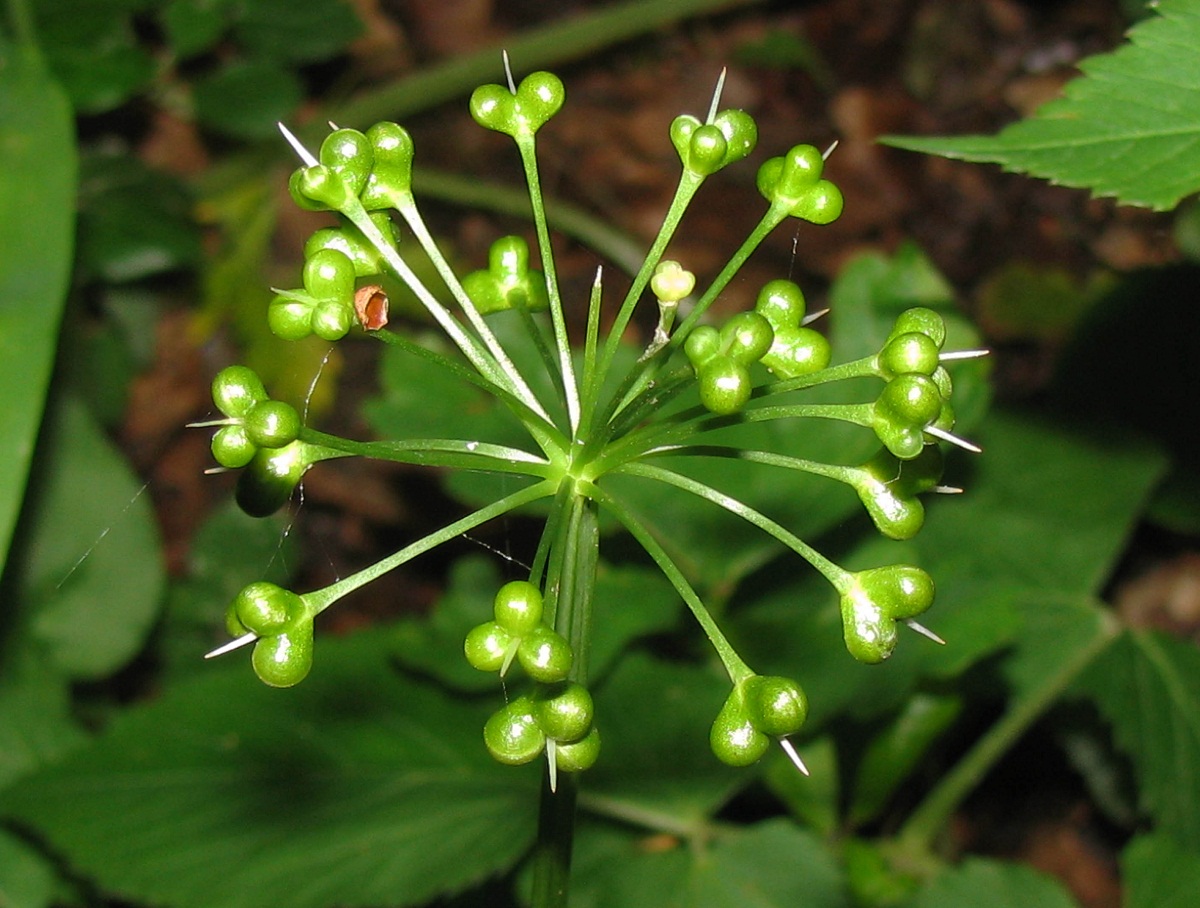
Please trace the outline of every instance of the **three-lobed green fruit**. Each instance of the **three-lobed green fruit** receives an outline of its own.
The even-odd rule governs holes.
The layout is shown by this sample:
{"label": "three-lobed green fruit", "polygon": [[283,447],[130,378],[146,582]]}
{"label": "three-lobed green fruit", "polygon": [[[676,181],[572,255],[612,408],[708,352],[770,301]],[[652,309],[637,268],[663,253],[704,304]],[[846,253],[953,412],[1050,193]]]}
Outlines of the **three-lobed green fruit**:
{"label": "three-lobed green fruit", "polygon": [[735,684],[710,729],[710,747],[717,758],[728,765],[741,767],[755,763],[764,755],[772,740],[789,736],[799,731],[807,717],[808,703],[804,692],[794,680],[778,676],[753,675]]}
{"label": "three-lobed green fruit", "polygon": [[928,573],[915,565],[897,564],[860,571],[850,576],[850,580],[841,592],[840,603],[845,643],[850,654],[861,662],[873,664],[881,662],[890,656],[896,644],[896,622],[913,618],[929,608],[935,595],[934,582]]}

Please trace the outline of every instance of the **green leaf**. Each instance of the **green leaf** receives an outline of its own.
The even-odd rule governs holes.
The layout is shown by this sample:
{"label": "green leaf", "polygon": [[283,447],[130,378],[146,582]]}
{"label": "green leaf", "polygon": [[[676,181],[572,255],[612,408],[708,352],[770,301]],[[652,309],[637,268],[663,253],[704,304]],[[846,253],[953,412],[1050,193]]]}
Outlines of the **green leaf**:
{"label": "green leaf", "polygon": [[100,678],[123,666],[141,649],[159,612],[165,580],[155,518],[143,484],[138,482],[81,402],[65,396],[49,411],[21,539],[13,551],[23,553],[24,562],[16,583],[16,599],[29,613],[27,635],[60,670],[76,678]]}
{"label": "green leaf", "polygon": [[83,158],[80,180],[79,259],[85,277],[115,283],[137,280],[171,270],[194,267],[201,259],[199,231],[192,217],[192,202],[182,184],[170,175],[152,170],[128,155],[94,154]]}
{"label": "green leaf", "polygon": [[1126,889],[1124,908],[1192,908],[1200,888],[1200,852],[1183,848],[1175,838],[1163,833],[1138,836],[1125,847],[1121,861]]}
{"label": "green leaf", "polygon": [[203,125],[235,137],[245,139],[263,139],[276,134],[276,123],[290,118],[304,95],[296,74],[271,61],[255,60],[235,62],[196,82],[192,91],[196,117]]}
{"label": "green leaf", "polygon": [[498,766],[486,753],[479,732],[491,708],[462,702],[386,668],[388,635],[371,631],[343,639],[318,639],[315,669],[302,685],[285,691],[266,688],[254,679],[246,657],[175,686],[158,700],[122,715],[97,742],[0,796],[0,812],[34,828],[71,866],[123,900],[190,908],[231,908],[414,905],[469,886],[512,866],[532,841],[539,773]]}
{"label": "green leaf", "polygon": [[210,49],[216,44],[228,26],[228,15],[234,0],[170,0],[161,11],[160,15],[167,38],[175,55],[183,60]]}
{"label": "green leaf", "polygon": [[669,908],[844,908],[849,904],[835,861],[815,836],[784,820],[775,820],[740,829],[723,830],[708,846],[688,847],[684,842],[655,842],[655,848],[638,836],[606,827],[582,827],[577,841],[571,892],[573,908],[628,908],[633,905]]}
{"label": "green leaf", "polygon": [[[9,392],[0,413],[0,484],[0,570],[4,563],[24,492],[53,363],[60,321],[71,269],[77,167],[73,115],[62,90],[23,49],[9,47],[0,67],[0,387]],[[35,218],[37,229],[31,229],[31,218]]]}
{"label": "green leaf", "polygon": [[709,729],[730,689],[727,679],[713,672],[696,667],[669,663],[634,653],[621,662],[609,680],[596,692],[596,722],[604,744],[599,762],[587,774],[582,806],[592,803],[601,813],[622,816],[621,805],[666,814],[678,825],[697,824],[718,808],[731,794],[754,777],[749,772],[733,770],[718,761],[709,748]]}
{"label": "green leaf", "polygon": [[882,141],[896,147],[970,161],[999,163],[1007,170],[1027,173],[1073,187],[1086,187],[1099,196],[1114,196],[1122,203],[1169,211],[1185,196],[1200,190],[1200,57],[1192,51],[1200,41],[1200,4],[1195,0],[1163,0],[1154,6],[1158,14],[1136,25],[1129,34],[1129,42],[1114,52],[1090,57],[1078,66],[1084,75],[1067,84],[1063,97],[1041,107],[1033,117],[1008,126],[997,135],[950,138],[885,137]]}
{"label": "green leaf", "polygon": [[306,0],[302,5],[286,0],[257,0],[240,5],[240,15],[235,24],[235,36],[254,57],[313,63],[334,56],[362,32],[363,27],[354,10],[354,5],[343,0]]}
{"label": "green leaf", "polygon": [[55,869],[48,859],[25,842],[6,830],[0,829],[0,906],[7,908],[49,908],[56,890],[57,876]]}
{"label": "green leaf", "polygon": [[85,734],[72,716],[69,687],[65,678],[32,658],[22,660],[22,665],[9,667],[0,686],[0,788],[7,787],[32,772],[60,758],[85,740]]}
{"label": "green leaf", "polygon": [[968,905],[972,908],[1075,908],[1075,903],[1059,883],[1029,867],[976,858],[964,862],[960,867],[944,872],[914,900],[914,908],[961,908]]}
{"label": "green leaf", "polygon": [[64,85],[74,106],[82,113],[99,114],[117,107],[153,80],[156,67],[151,55],[139,45],[131,14],[145,2],[95,2],[91,0],[45,0],[36,4],[37,34],[51,69]]}
{"label": "green leaf", "polygon": [[917,692],[908,700],[893,721],[870,741],[859,764],[848,814],[848,821],[858,827],[878,815],[898,788],[912,773],[928,750],[957,718],[962,709],[962,697]]}
{"label": "green leaf", "polygon": [[245,514],[232,500],[207,519],[193,539],[187,555],[186,575],[171,584],[157,654],[169,670],[177,674],[211,671],[201,656],[226,640],[225,616],[228,605],[247,582],[262,580],[286,586],[297,567],[297,543],[288,530],[289,517],[282,515],[256,519]]}
{"label": "green leaf", "polygon": [[1112,725],[1116,744],[1132,759],[1139,781],[1141,806],[1157,821],[1158,828],[1185,842],[1200,841],[1200,650],[1180,640],[1152,631],[1131,631],[1122,636],[1078,682],[1078,689],[1091,697]]}

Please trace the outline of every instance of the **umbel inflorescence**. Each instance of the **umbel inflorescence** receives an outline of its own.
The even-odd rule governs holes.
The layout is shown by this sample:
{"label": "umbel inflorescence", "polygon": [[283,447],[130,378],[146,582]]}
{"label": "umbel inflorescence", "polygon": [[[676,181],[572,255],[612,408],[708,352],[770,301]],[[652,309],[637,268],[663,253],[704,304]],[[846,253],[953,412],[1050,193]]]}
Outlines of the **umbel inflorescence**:
{"label": "umbel inflorescence", "polygon": [[[486,268],[458,278],[424,225],[411,189],[414,142],[397,123],[379,123],[364,132],[334,128],[315,156],[283,130],[304,164],[290,178],[291,195],[302,208],[334,212],[338,225],[318,230],[306,245],[301,288],[278,292],[266,315],[273,332],[286,339],[362,334],[396,346],[490,395],[524,426],[528,440],[518,447],[476,438],[410,438],[363,442],[331,436],[305,426],[294,407],[270,398],[258,377],[242,365],[226,368],[214,380],[213,455],[222,467],[241,470],[236,495],[246,512],[263,517],[283,506],[312,463],[350,455],[508,475],[515,490],[331,586],[299,594],[261,581],[244,587],[227,610],[232,640],[210,656],[253,643],[253,667],[264,683],[285,688],[302,680],[313,665],[313,621],[335,601],[391,569],[500,515],[548,500],[548,519],[527,577],[507,583],[494,596],[494,617],[466,635],[464,654],[474,668],[507,676],[517,665],[530,684],[498,710],[484,728],[485,744],[498,761],[517,765],[546,754],[552,786],[558,772],[585,770],[597,759],[601,738],[586,680],[592,592],[600,548],[597,513],[605,509],[645,549],[691,610],[728,673],[731,691],[712,724],[710,747],[727,764],[750,765],[776,740],[803,769],[788,739],[800,729],[808,712],[805,694],[791,678],[759,675],[740,658],[660,539],[624,502],[608,478],[634,475],[707,500],[775,538],[822,573],[839,593],[846,648],[860,662],[878,663],[892,654],[901,622],[938,639],[914,621],[934,600],[934,580],[916,565],[897,564],[850,572],[831,562],[770,517],[688,473],[689,458],[724,457],[741,470],[803,470],[853,487],[881,534],[906,540],[918,532],[925,517],[920,495],[941,490],[941,441],[974,447],[956,436],[946,361],[978,352],[947,353],[942,317],[923,307],[902,312],[876,354],[833,366],[829,341],[813,328],[800,287],[783,279],[764,285],[753,308],[715,325],[703,321],[710,307],[764,237],[789,217],[822,226],[838,218],[844,202],[838,187],[823,177],[824,155],[811,145],[798,145],[759,166],[756,186],[768,204],[761,221],[701,294],[685,264],[662,257],[696,191],[710,175],[749,156],[757,143],[757,124],[744,110],[718,110],[720,87],[705,120],[682,114],[671,123],[668,137],[683,164],[678,189],[644,263],[604,333],[602,275],[597,270],[581,345],[569,339],[540,187],[534,137],[565,101],[563,83],[551,73],[536,72],[515,85],[484,85],[471,96],[470,113],[480,125],[513,137],[524,166],[538,242],[536,267],[526,241],[512,235],[495,241]],[[881,450],[864,464],[832,464],[733,445],[718,432],[741,422],[807,419],[847,421],[875,434]],[[382,276],[405,283],[455,349],[449,356],[390,329]],[[834,404],[805,402],[804,390],[863,376],[879,379],[875,399]],[[536,374],[519,366],[488,320],[497,311],[516,318],[537,353]],[[397,251],[402,230],[408,230],[445,283],[451,299],[437,299]],[[639,305],[657,305],[658,322],[651,342],[635,356],[624,355],[624,332]]]}

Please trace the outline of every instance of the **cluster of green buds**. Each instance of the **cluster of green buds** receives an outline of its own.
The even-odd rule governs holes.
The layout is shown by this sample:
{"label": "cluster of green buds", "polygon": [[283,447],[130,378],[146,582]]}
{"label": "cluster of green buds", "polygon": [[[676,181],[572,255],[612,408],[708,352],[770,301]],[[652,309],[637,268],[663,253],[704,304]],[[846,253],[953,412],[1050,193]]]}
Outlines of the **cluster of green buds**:
{"label": "cluster of green buds", "polygon": [[[526,575],[503,586],[492,601],[492,618],[469,631],[463,649],[472,667],[505,678],[515,664],[532,687],[508,700],[485,724],[484,744],[498,761],[515,765],[546,755],[552,789],[559,773],[586,769],[598,758],[600,742],[585,670],[603,510],[623,526],[670,581],[707,636],[730,677],[730,695],[716,711],[709,742],[717,758],[738,767],[757,761],[774,741],[804,770],[790,738],[802,730],[809,702],[795,679],[756,674],[740,657],[653,526],[638,516],[609,477],[637,477],[707,501],[768,534],[824,575],[840,596],[845,644],[852,657],[871,664],[887,658],[896,646],[898,622],[939,639],[913,620],[933,603],[934,581],[916,565],[896,564],[852,572],[839,568],[771,517],[685,471],[690,457],[724,457],[738,469],[790,469],[828,478],[852,487],[884,536],[911,539],[925,519],[920,496],[941,487],[942,442],[979,450],[953,433],[952,385],[944,363],[980,352],[945,353],[946,328],[937,312],[918,308],[902,313],[879,351],[837,366],[797,284],[779,279],[764,285],[752,311],[735,314],[718,326],[703,322],[709,309],[764,237],[790,217],[821,226],[839,217],[843,195],[823,174],[827,154],[801,144],[759,166],[756,182],[767,211],[725,268],[697,295],[697,276],[663,254],[703,181],[754,153],[758,138],[756,123],[746,111],[719,109],[720,84],[705,119],[681,114],[667,131],[682,164],[678,190],[640,269],[602,336],[603,282],[598,270],[588,306],[585,337],[570,339],[550,245],[536,156],[536,135],[562,106],[566,91],[557,76],[540,71],[515,84],[482,86],[471,96],[470,113],[480,125],[512,137],[524,165],[537,241],[537,268],[525,238],[497,238],[486,266],[460,280],[428,232],[412,192],[413,141],[400,125],[382,122],[364,131],[334,127],[315,156],[284,129],[302,164],[288,183],[294,200],[305,209],[329,211],[337,223],[317,231],[306,246],[301,290],[278,291],[267,313],[269,326],[282,339],[373,337],[483,391],[522,424],[529,438],[517,446],[470,437],[355,441],[305,427],[295,409],[270,399],[258,378],[242,366],[223,370],[214,383],[214,455],[222,468],[243,470],[238,498],[250,513],[262,515],[281,507],[312,462],[350,455],[504,475],[507,494],[328,587],[299,595],[262,582],[249,585],[230,605],[228,626],[235,638],[209,655],[254,644],[253,668],[266,683],[281,687],[299,682],[313,664],[313,619],[343,596],[402,564],[497,517],[541,501],[550,503],[544,531]],[[807,418],[841,420],[875,433],[881,451],[860,465],[818,463],[777,451],[749,450],[718,434],[734,424]],[[385,284],[405,284],[454,347],[452,355],[421,344],[389,324]],[[874,401],[838,404],[797,402],[795,391],[866,376],[884,382]],[[450,299],[438,299],[399,252],[400,226],[402,222],[442,279]],[[527,334],[543,376],[518,365],[492,325],[510,315]],[[640,355],[626,356],[626,332],[637,308],[651,297],[658,304],[658,327]]]}

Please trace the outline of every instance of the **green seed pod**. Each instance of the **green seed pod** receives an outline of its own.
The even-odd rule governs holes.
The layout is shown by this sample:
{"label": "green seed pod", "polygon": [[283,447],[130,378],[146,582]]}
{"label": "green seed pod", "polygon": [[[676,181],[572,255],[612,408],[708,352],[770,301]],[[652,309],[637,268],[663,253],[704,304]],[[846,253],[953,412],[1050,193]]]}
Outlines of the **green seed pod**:
{"label": "green seed pod", "polygon": [[781,737],[796,733],[802,726],[808,714],[807,698],[797,682],[791,679],[778,676],[754,676],[743,683],[743,697],[746,714],[755,728],[764,734],[774,737]]}
{"label": "green seed pod", "polygon": [[566,639],[551,629],[543,625],[522,638],[518,651],[518,659],[523,669],[533,680],[548,684],[565,680],[570,670],[573,660],[572,649]]}
{"label": "green seed pod", "polygon": [[310,619],[299,623],[284,633],[262,638],[255,643],[252,658],[252,665],[259,678],[268,685],[274,687],[289,687],[297,684],[305,678],[311,669],[313,660],[313,626]]}
{"label": "green seed pod", "polygon": [[275,635],[290,629],[299,621],[307,617],[303,602],[300,596],[273,583],[262,581],[246,585],[233,600],[232,606],[240,624],[248,631],[262,637]]}
{"label": "green seed pod", "polygon": [[302,426],[300,416],[294,407],[284,401],[268,400],[255,405],[243,419],[248,439],[257,447],[274,449],[282,447],[296,440]]}
{"label": "green seed pod", "polygon": [[580,772],[591,768],[597,760],[601,749],[601,739],[597,729],[593,726],[584,738],[571,743],[556,743],[556,767],[559,772]]}
{"label": "green seed pod", "polygon": [[464,653],[468,662],[477,670],[487,672],[501,671],[513,641],[513,636],[495,621],[489,621],[474,627],[467,635],[464,642]]}
{"label": "green seed pod", "polygon": [[504,584],[497,593],[494,600],[494,616],[497,623],[511,634],[520,637],[529,634],[541,625],[543,616],[543,597],[541,591],[531,582],[517,580]]}
{"label": "green seed pod", "polygon": [[532,709],[535,720],[547,737],[563,743],[571,743],[581,740],[591,729],[594,713],[593,699],[587,689],[581,685],[573,682],[562,682],[541,687],[533,694]]}
{"label": "green seed pod", "polygon": [[530,698],[522,695],[493,714],[484,726],[484,742],[489,752],[498,762],[508,765],[518,765],[530,762],[542,753],[547,739],[532,715]]}
{"label": "green seed pod", "polygon": [[716,757],[727,765],[739,767],[748,766],[758,761],[769,747],[770,738],[755,727],[745,709],[741,690],[735,688],[725,702],[712,726],[710,734],[710,746]]}
{"label": "green seed pod", "polygon": [[234,365],[221,370],[214,378],[212,385],[212,396],[215,405],[224,415],[235,419],[244,417],[255,405],[269,398],[261,380],[255,372],[246,366]]}
{"label": "green seed pod", "polygon": [[305,447],[302,442],[296,441],[279,449],[260,449],[240,475],[235,490],[236,501],[245,513],[255,517],[266,517],[276,512],[287,503],[297,485],[310,465],[305,456]]}

